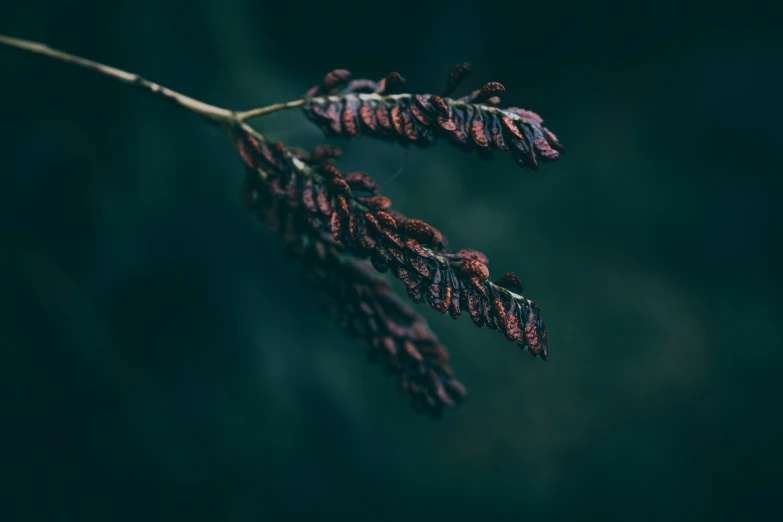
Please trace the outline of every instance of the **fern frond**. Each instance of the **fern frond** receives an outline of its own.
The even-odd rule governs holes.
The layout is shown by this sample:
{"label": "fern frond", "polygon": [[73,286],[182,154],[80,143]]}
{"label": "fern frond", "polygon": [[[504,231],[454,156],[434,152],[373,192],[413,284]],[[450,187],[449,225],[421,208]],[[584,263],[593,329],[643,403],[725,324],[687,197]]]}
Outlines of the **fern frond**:
{"label": "fern frond", "polygon": [[[465,150],[475,150],[484,157],[490,157],[493,151],[509,152],[520,166],[537,170],[540,161],[555,161],[564,150],[554,133],[542,125],[543,119],[533,112],[513,107],[503,109],[496,106],[506,90],[499,82],[490,82],[467,96],[455,99],[430,94],[390,93],[390,89],[399,87],[405,82],[399,74],[393,73],[378,82],[352,79],[349,72],[341,69],[327,74],[322,83],[309,90],[301,105],[304,114],[328,135],[348,137],[367,136],[425,147],[440,137]],[[445,94],[453,92],[458,82],[469,70],[466,64],[460,64],[450,72]]]}
{"label": "fern frond", "polygon": [[370,176],[364,173],[341,173],[330,159],[322,155],[318,162],[297,152],[292,153],[281,144],[270,145],[249,134],[238,133],[235,142],[250,172],[248,179],[249,201],[252,207],[263,213],[268,212],[267,200],[285,201],[286,212],[293,212],[322,238],[327,236],[346,253],[364,259],[370,259],[377,271],[391,273],[403,283],[411,300],[415,303],[428,302],[433,309],[456,318],[466,309],[475,325],[494,329],[532,354],[548,359],[548,337],[539,309],[534,302],[516,292],[522,289],[517,277],[509,273],[494,283],[490,281],[486,256],[474,250],[451,251],[446,248],[447,241],[437,229],[418,219],[410,219],[390,209],[391,200],[379,194],[379,189]]}

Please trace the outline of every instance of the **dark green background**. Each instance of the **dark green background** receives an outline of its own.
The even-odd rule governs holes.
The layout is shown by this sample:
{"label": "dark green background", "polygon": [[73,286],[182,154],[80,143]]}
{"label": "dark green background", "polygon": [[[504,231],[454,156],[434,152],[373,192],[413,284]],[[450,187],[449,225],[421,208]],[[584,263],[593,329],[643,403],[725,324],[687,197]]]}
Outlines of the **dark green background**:
{"label": "dark green background", "polygon": [[[551,338],[551,362],[536,361],[496,334],[419,307],[452,352],[453,366],[473,394],[467,405],[437,422],[414,414],[377,367],[323,315],[274,235],[242,210],[238,196],[243,170],[228,140],[193,116],[118,82],[26,53],[0,47],[0,155],[1,320],[0,518],[4,520],[274,520],[298,512],[322,519],[471,520],[758,520],[779,517],[782,430],[780,280],[780,116],[777,110],[783,49],[777,14],[745,2],[370,2],[158,1],[72,2],[42,0],[0,6],[0,32],[36,40],[135,72],[213,104],[242,109],[295,98],[331,69],[343,66],[372,79],[397,69],[415,92],[438,91],[451,64],[467,59],[476,71],[467,89],[493,79],[507,86],[507,103],[539,111],[568,148],[567,156],[536,174],[516,168],[507,156],[487,163],[442,144],[427,151],[362,140],[345,143],[345,169],[370,171],[402,212],[433,222],[457,246],[487,252],[493,275],[516,270],[544,312]],[[309,148],[325,140],[299,113],[260,120],[258,127],[271,138]]]}

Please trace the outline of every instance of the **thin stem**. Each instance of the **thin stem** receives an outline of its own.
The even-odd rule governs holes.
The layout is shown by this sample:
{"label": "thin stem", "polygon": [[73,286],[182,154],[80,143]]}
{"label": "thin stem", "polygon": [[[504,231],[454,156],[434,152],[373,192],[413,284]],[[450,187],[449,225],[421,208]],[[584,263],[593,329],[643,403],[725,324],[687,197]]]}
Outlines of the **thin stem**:
{"label": "thin stem", "polygon": [[0,34],[0,43],[5,45],[52,58],[65,63],[78,65],[140,88],[168,100],[189,111],[197,114],[216,124],[225,131],[231,133],[234,129],[239,129],[253,136],[260,141],[265,142],[266,138],[246,123],[240,115],[244,114],[253,117],[292,107],[296,107],[302,104],[305,100],[298,100],[284,104],[278,104],[263,108],[240,113],[205,103],[172,90],[145,79],[139,75],[61,51],[40,43],[16,38]]}
{"label": "thin stem", "polygon": [[253,118],[292,108],[296,108],[304,105],[307,101],[305,98],[284,103],[280,103],[250,110],[236,113],[237,120],[242,121],[246,121]]}
{"label": "thin stem", "polygon": [[128,84],[134,85],[168,100],[211,121],[231,128],[253,118],[292,108],[296,108],[305,104],[307,100],[301,99],[240,112],[233,111],[205,103],[172,90],[150,81],[137,74],[132,73],[58,50],[41,43],[20,39],[0,34],[0,43],[16,48],[55,59],[66,63],[75,64],[90,69]]}
{"label": "thin stem", "polygon": [[54,49],[40,43],[14,38],[0,34],[0,43],[13,47],[49,57],[67,63],[75,64],[98,72],[128,84],[134,85],[169,100],[186,109],[202,116],[213,122],[220,124],[235,125],[237,120],[233,111],[208,104],[192,98],[147,80],[139,75]]}

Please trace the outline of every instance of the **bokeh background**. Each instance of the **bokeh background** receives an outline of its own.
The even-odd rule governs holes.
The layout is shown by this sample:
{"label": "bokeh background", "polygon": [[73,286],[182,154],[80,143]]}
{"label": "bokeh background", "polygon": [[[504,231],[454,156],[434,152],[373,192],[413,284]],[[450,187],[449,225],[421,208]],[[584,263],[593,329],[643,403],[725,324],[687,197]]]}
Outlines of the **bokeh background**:
{"label": "bokeh background", "polygon": [[[533,359],[496,334],[419,307],[452,353],[453,366],[472,392],[470,402],[436,422],[414,414],[392,384],[320,310],[274,234],[245,213],[238,200],[243,170],[228,140],[200,120],[142,92],[80,69],[0,47],[0,391],[0,520],[283,520],[301,516],[347,520],[767,520],[779,513],[783,432],[780,243],[779,93],[783,43],[775,13],[746,2],[420,2],[123,1],[2,3],[0,33],[36,40],[135,72],[210,103],[240,110],[296,97],[335,67],[372,79],[399,70],[416,92],[438,91],[453,63],[470,60],[476,70],[465,89],[493,80],[507,86],[507,103],[538,111],[569,149],[565,158],[534,173],[519,170],[507,156],[487,163],[443,144],[426,151],[364,140],[343,143],[346,169],[372,172],[402,212],[434,222],[455,245],[487,252],[493,274],[516,270],[545,314],[551,337],[551,362]],[[307,148],[325,141],[300,113],[289,113],[257,122],[268,137]]]}

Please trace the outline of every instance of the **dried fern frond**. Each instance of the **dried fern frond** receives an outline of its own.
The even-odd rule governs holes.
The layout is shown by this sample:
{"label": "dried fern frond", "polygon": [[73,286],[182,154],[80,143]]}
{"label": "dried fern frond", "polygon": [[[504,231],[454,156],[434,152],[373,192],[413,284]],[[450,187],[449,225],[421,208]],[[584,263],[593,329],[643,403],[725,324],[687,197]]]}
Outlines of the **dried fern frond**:
{"label": "dried fern frond", "polygon": [[378,194],[379,189],[370,176],[364,173],[342,174],[327,156],[321,155],[322,160],[309,163],[310,157],[297,152],[292,153],[279,143],[271,146],[249,134],[240,132],[235,135],[235,143],[251,174],[248,180],[249,202],[262,202],[260,209],[266,213],[268,205],[263,203],[268,197],[286,201],[288,212],[294,210],[322,235],[327,234],[348,253],[359,258],[369,258],[380,273],[388,271],[403,283],[411,300],[415,303],[428,302],[433,309],[456,318],[466,309],[475,325],[496,330],[532,354],[548,359],[548,335],[540,311],[534,302],[517,293],[521,286],[517,277],[509,272],[496,282],[490,282],[486,256],[474,250],[449,251],[446,247],[447,241],[438,230],[421,220],[408,218],[390,209],[392,201]]}
{"label": "dried fern frond", "polygon": [[451,73],[443,96],[424,94],[391,94],[389,90],[398,88],[405,82],[399,74],[392,73],[377,83],[366,79],[352,80],[349,71],[338,70],[328,73],[320,84],[309,90],[301,107],[307,117],[322,129],[327,135],[350,137],[367,136],[425,147],[439,137],[447,139],[450,143],[466,150],[475,150],[484,157],[489,157],[494,150],[509,152],[519,165],[537,170],[539,162],[556,160],[564,149],[552,132],[542,125],[541,117],[530,111],[513,107],[503,109],[496,107],[506,90],[499,82],[490,82],[468,95],[457,99],[446,98],[470,69],[468,64],[458,64]]}
{"label": "dried fern frond", "polygon": [[[266,224],[277,229],[290,255],[301,262],[304,278],[316,288],[327,309],[347,333],[362,340],[369,349],[371,361],[382,364],[384,370],[396,376],[399,390],[409,395],[415,410],[438,417],[445,408],[458,406],[468,397],[464,385],[454,378],[451,367],[447,364],[448,354],[424,319],[395,295],[386,281],[374,274],[371,265],[350,256],[347,247],[333,238],[329,230],[329,219],[311,215],[305,202],[305,190],[312,186],[310,174],[297,167],[302,164],[317,165],[339,156],[339,150],[328,146],[320,147],[309,153],[296,149],[286,149],[280,145],[272,147],[250,135],[239,133],[234,140],[244,160],[260,165],[254,168],[249,165],[245,188],[245,202]],[[364,180],[359,182],[365,190],[372,191],[378,187]],[[260,177],[259,166],[263,165],[265,181]],[[327,201],[322,197],[320,206],[325,206]],[[332,207],[333,197],[327,203]]]}

